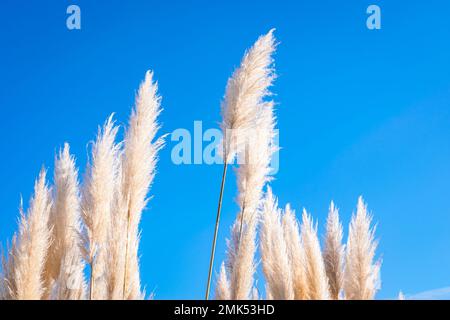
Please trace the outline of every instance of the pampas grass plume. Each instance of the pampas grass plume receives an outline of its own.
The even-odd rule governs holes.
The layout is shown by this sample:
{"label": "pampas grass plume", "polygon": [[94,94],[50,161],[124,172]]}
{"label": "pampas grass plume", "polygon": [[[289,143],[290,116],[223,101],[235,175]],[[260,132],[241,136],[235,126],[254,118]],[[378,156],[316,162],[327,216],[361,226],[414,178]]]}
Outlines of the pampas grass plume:
{"label": "pampas grass plume", "polygon": [[344,247],[342,244],[342,237],[343,235],[342,226],[339,220],[339,213],[333,202],[331,202],[326,226],[325,247],[324,245],[323,256],[327,275],[329,282],[331,298],[335,300],[339,299],[343,284],[344,252]]}
{"label": "pampas grass plume", "polygon": [[14,254],[12,269],[11,297],[17,300],[38,300],[42,298],[46,289],[43,282],[45,264],[48,248],[50,244],[50,230],[48,224],[51,207],[51,200],[50,191],[46,183],[46,172],[43,168],[35,184],[34,191],[34,195],[30,202],[30,206],[26,215],[21,211],[21,215],[19,231],[14,249]]}
{"label": "pampas grass plume", "polygon": [[109,239],[111,227],[111,216],[117,173],[117,160],[118,146],[114,143],[118,128],[114,126],[112,115],[106,122],[102,129],[99,128],[97,139],[93,145],[92,150],[92,159],[88,167],[83,190],[82,215],[86,231],[84,243],[85,243],[87,260],[90,266],[91,271],[89,296],[90,300],[107,299],[108,285],[107,280],[108,254],[107,247]]}
{"label": "pampas grass plume", "polygon": [[282,220],[284,235],[292,272],[293,285],[294,291],[294,299],[299,300],[307,299],[309,296],[305,270],[306,262],[304,249],[301,240],[298,222],[295,216],[295,212],[287,204]]}
{"label": "pampas grass plume", "polygon": [[281,211],[278,207],[277,201],[273,195],[269,187],[263,205],[261,221],[261,233],[260,237],[261,245],[261,255],[264,274],[267,282],[267,288],[270,292],[270,296],[274,299],[279,300],[290,300],[294,299],[294,290],[291,270],[291,266],[281,223]]}
{"label": "pampas grass plume", "polygon": [[80,218],[80,198],[78,180],[78,172],[76,168],[74,157],[70,155],[70,146],[66,143],[58,155],[55,162],[54,183],[55,183],[54,194],[54,205],[51,212],[52,227],[53,233],[53,240],[50,250],[49,258],[47,261],[48,269],[55,282],[55,286],[53,294],[55,299],[66,300],[79,300],[84,298],[85,290],[84,273],[83,275],[84,265],[80,248],[81,242],[80,236],[81,232]]}
{"label": "pampas grass plume", "polygon": [[124,273],[123,294],[125,299],[139,299],[143,297],[141,290],[140,280],[138,250],[140,237],[139,232],[139,226],[142,212],[148,200],[147,196],[155,175],[158,152],[162,147],[164,143],[163,137],[155,139],[157,132],[160,127],[157,120],[162,109],[160,105],[161,99],[157,93],[158,85],[153,80],[153,73],[148,70],[136,97],[135,107],[131,115],[124,143],[124,149],[122,165],[122,182],[121,197],[126,209],[123,213],[126,217],[126,246]]}
{"label": "pampas grass plume", "polygon": [[317,234],[317,226],[314,226],[311,216],[304,209],[302,219],[301,233],[303,246],[305,251],[306,267],[305,266],[309,299],[314,300],[328,300],[329,298],[328,280],[326,275],[325,266],[322,257],[319,240]]}
{"label": "pampas grass plume", "polygon": [[379,274],[380,262],[374,262],[375,254],[377,243],[374,238],[375,228],[371,228],[372,217],[367,211],[367,207],[362,197],[359,197],[358,202],[356,215],[353,215],[350,225],[349,234],[346,250],[346,263],[344,279],[345,298],[349,300],[369,300],[374,299],[377,290],[379,286]]}

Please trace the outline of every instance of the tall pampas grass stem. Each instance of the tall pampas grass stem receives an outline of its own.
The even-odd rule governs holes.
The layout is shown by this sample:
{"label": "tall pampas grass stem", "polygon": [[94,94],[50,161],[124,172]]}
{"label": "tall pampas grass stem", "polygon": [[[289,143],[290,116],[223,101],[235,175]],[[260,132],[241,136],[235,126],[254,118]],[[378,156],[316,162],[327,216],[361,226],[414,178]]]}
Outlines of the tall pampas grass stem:
{"label": "tall pampas grass stem", "polygon": [[209,299],[211,283],[213,266],[214,262],[215,253],[217,238],[219,227],[220,221],[220,217],[222,204],[223,194],[225,183],[228,165],[226,161],[224,163],[221,184],[217,213],[215,225],[215,229],[214,234],[212,247],[209,267],[207,284],[206,293],[205,299],[208,300]]}
{"label": "tall pampas grass stem", "polygon": [[[262,107],[266,106],[263,100],[269,93],[268,89],[271,85],[274,77],[272,70],[272,64],[273,60],[271,56],[275,49],[273,29],[266,34],[258,38],[258,39],[249,51],[245,53],[239,68],[235,70],[233,74],[227,83],[225,97],[221,107],[222,120],[221,127],[224,136],[223,143],[223,155],[224,163],[215,228],[212,246],[208,277],[206,292],[206,301],[209,297],[211,280],[218,231],[219,227],[223,193],[224,189],[228,163],[229,165],[237,154],[242,154],[243,149],[251,136],[255,128],[259,123]],[[239,234],[243,231],[241,226]],[[244,220],[241,220],[242,227]],[[244,212],[241,212],[243,218]],[[245,203],[241,204],[246,207]]]}

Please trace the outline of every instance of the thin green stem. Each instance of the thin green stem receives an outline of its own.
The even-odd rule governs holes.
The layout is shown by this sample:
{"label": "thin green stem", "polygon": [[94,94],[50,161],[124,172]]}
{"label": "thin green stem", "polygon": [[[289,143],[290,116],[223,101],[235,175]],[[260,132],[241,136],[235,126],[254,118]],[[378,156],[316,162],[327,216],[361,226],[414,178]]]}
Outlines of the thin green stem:
{"label": "thin green stem", "polygon": [[225,160],[223,171],[219,198],[215,228],[212,246],[211,253],[209,268],[207,286],[205,300],[209,300],[211,282],[213,265],[214,265],[214,261],[216,245],[218,232],[219,228],[220,218],[222,203],[224,189],[226,177],[227,169],[228,165],[226,161]]}

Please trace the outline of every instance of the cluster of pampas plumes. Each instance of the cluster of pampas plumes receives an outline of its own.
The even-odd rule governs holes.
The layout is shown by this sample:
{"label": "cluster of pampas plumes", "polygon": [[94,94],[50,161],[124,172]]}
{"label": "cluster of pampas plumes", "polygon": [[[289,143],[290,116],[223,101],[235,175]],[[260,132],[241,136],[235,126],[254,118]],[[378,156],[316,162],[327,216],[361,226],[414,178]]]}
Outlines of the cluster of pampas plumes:
{"label": "cluster of pampas plumes", "polygon": [[374,238],[375,228],[371,226],[371,218],[361,196],[359,199],[356,213],[351,219],[347,244],[342,244],[342,226],[339,220],[338,209],[331,203],[326,226],[326,231],[323,251],[321,248],[316,226],[309,214],[304,209],[300,228],[294,212],[287,206],[283,214],[269,188],[260,210],[261,229],[260,233],[261,255],[264,276],[266,280],[267,297],[274,299],[323,300],[370,300],[374,298],[379,286],[379,274],[380,262],[375,260],[375,251],[377,244]]}
{"label": "cluster of pampas plumes", "polygon": [[153,74],[148,72],[137,94],[135,106],[130,118],[123,142],[116,143],[118,129],[111,116],[99,130],[96,140],[92,144],[90,160],[81,187],[79,183],[78,171],[67,143],[55,159],[54,186],[49,188],[46,181],[46,171],[42,170],[35,184],[34,195],[26,214],[21,210],[19,232],[14,236],[10,246],[3,254],[0,284],[0,298],[21,300],[68,299],[74,300],[91,299],[143,299],[146,295],[141,289],[138,253],[140,216],[148,200],[147,196],[155,174],[158,151],[163,145],[163,138],[155,139],[159,129],[158,118],[161,111],[160,98],[157,93],[157,85],[153,80]]}
{"label": "cluster of pampas plumes", "polygon": [[[19,230],[2,256],[2,265],[0,277],[0,299],[47,299],[95,300],[144,299],[145,295],[140,283],[139,260],[140,223],[142,212],[148,201],[148,193],[155,176],[158,153],[164,144],[163,137],[156,138],[159,128],[158,117],[162,109],[152,73],[148,72],[139,88],[123,141],[117,142],[118,129],[111,115],[98,132],[96,139],[92,142],[89,161],[81,184],[75,161],[68,144],[56,155],[52,188],[47,184],[46,171],[42,170],[35,184],[34,194],[25,213],[20,205]],[[255,275],[259,264],[256,258],[259,246],[266,288],[265,299],[307,300],[312,299],[373,299],[379,286],[379,262],[375,261],[376,242],[370,216],[362,199],[359,199],[356,213],[351,220],[347,245],[342,244],[343,232],[337,208],[331,204],[326,226],[326,234],[322,251],[316,223],[304,209],[300,224],[289,204],[282,210],[270,187],[270,161],[277,148],[274,142],[276,121],[274,103],[270,98],[270,88],[275,78],[272,56],[277,46],[272,30],[260,37],[245,54],[239,66],[228,81],[222,108],[223,154],[224,162],[207,282],[206,299],[209,298],[217,237],[227,170],[235,159],[239,159],[236,173],[238,190],[237,201],[239,209],[232,227],[226,256],[216,280],[215,299],[259,299],[263,297],[256,287]]]}
{"label": "cluster of pampas plumes", "polygon": [[[222,179],[210,265],[206,295],[208,300],[211,273],[214,257],[227,166],[235,156],[244,160],[237,169],[238,194],[237,201],[240,210],[232,227],[228,246],[226,264],[222,264],[216,283],[215,299],[252,299],[254,290],[254,276],[257,265],[255,258],[258,239],[260,245],[262,269],[266,282],[266,299],[373,299],[378,286],[379,263],[374,261],[376,244],[370,218],[361,197],[358,204],[358,210],[350,225],[350,230],[347,248],[342,244],[343,233],[337,210],[331,203],[326,229],[325,246],[322,252],[316,226],[308,213],[304,209],[300,226],[289,204],[284,211],[280,208],[268,184],[270,180],[270,162],[272,154],[277,150],[273,144],[275,126],[274,103],[265,99],[270,93],[269,89],[275,77],[272,65],[273,61],[272,56],[275,50],[275,40],[272,29],[268,34],[261,36],[249,51],[245,54],[240,66],[228,81],[225,97],[222,107],[222,129],[224,137],[224,173]],[[268,190],[263,198],[265,185]],[[260,226],[257,239],[258,225]]]}

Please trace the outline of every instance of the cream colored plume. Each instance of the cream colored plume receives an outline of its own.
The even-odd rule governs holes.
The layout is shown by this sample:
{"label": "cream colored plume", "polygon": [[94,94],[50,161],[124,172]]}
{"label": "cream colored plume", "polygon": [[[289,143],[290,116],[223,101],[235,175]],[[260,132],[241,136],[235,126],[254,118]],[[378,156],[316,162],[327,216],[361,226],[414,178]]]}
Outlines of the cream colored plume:
{"label": "cream colored plume", "polygon": [[294,291],[294,299],[299,300],[306,300],[309,296],[305,270],[306,262],[304,249],[301,240],[298,222],[295,216],[295,212],[291,210],[290,206],[287,204],[282,220],[284,235],[292,272],[293,285]]}
{"label": "cream colored plume", "polygon": [[348,241],[346,248],[346,264],[344,278],[344,284],[345,298],[349,300],[370,300],[374,298],[379,286],[379,275],[380,263],[374,261],[377,244],[374,238],[375,228],[371,228],[372,216],[368,214],[367,209],[362,197],[359,197],[358,202],[356,215],[353,216],[350,224]]}
{"label": "cream colored plume", "polygon": [[[240,138],[244,138],[239,148],[234,150],[239,153],[242,160],[237,171],[238,190],[239,192],[237,201],[241,209],[232,228],[232,239],[229,244],[227,263],[230,279],[231,295],[233,299],[250,299],[253,286],[253,277],[255,270],[254,258],[256,247],[255,243],[257,220],[257,209],[261,202],[262,190],[269,178],[271,156],[276,150],[273,141],[274,137],[275,121],[273,102],[267,102],[263,101],[273,80],[273,76],[271,67],[272,61],[271,55],[275,49],[273,31],[270,31],[267,35],[260,37],[252,48],[244,57],[240,67],[234,74],[228,83],[226,96],[222,112],[223,118],[222,129],[226,135],[227,129],[232,129],[239,133]],[[225,159],[229,159],[234,156],[229,154]]]}
{"label": "cream colored plume", "polygon": [[230,272],[232,295],[236,299],[249,299],[253,285],[254,261],[254,257],[256,249],[255,239],[258,214],[257,210],[261,202],[262,192],[264,185],[270,180],[269,176],[270,170],[270,162],[272,154],[276,150],[273,143],[275,122],[272,104],[263,104],[261,108],[258,121],[259,125],[246,148],[247,154],[245,162],[240,165],[237,171],[238,189],[239,192],[237,200],[240,207],[240,212],[237,217],[232,229],[232,245],[229,249],[229,253],[228,264]]}
{"label": "cream colored plume", "polygon": [[1,255],[1,259],[0,278],[0,300],[6,300],[8,297],[8,292],[6,279],[5,272],[5,265],[7,260],[6,259],[3,252],[3,250],[2,248]]}
{"label": "cream colored plume", "polygon": [[[3,287],[1,291],[1,296],[0,300],[9,300],[13,299],[13,296],[16,291],[15,283],[14,278],[14,257],[16,251],[17,241],[17,235],[15,232],[12,239],[11,244],[2,254],[2,270],[1,274]],[[22,202],[20,207],[22,210]]]}
{"label": "cream colored plume", "polygon": [[244,214],[244,221],[250,216],[256,216],[255,213],[261,202],[263,188],[265,184],[271,180],[270,173],[271,170],[270,165],[272,154],[278,150],[274,144],[275,130],[275,119],[273,107],[273,103],[263,103],[260,108],[256,122],[258,126],[252,130],[252,134],[248,137],[246,145],[242,152],[243,163],[240,164],[237,170],[238,195],[237,200],[240,207],[241,214]]}
{"label": "cream colored plume", "polygon": [[289,254],[285,240],[281,223],[281,211],[278,207],[277,201],[273,195],[269,187],[263,203],[261,218],[261,225],[260,240],[262,264],[265,277],[267,284],[267,290],[271,293],[269,294],[273,299],[280,300],[293,300],[295,296],[292,277],[291,266],[289,259]]}
{"label": "cream colored plume", "polygon": [[309,300],[329,300],[329,294],[328,281],[322,256],[319,240],[317,234],[317,226],[313,226],[312,216],[311,218],[305,209],[303,212],[301,231],[302,241],[305,252],[306,264],[305,269],[308,288],[308,296]]}
{"label": "cream colored plume", "polygon": [[111,216],[117,173],[117,159],[118,147],[115,143],[116,134],[118,129],[115,127],[111,116],[104,125],[102,129],[99,128],[97,139],[93,145],[92,150],[92,158],[87,170],[83,189],[82,216],[85,225],[86,233],[85,244],[87,260],[90,266],[91,274],[89,296],[91,300],[106,299],[108,291],[107,275],[108,265],[108,249],[111,226]]}
{"label": "cream colored plume", "polygon": [[224,263],[222,263],[219,275],[217,279],[215,290],[215,299],[218,300],[230,300],[231,296],[230,289],[230,285],[227,276],[226,269]]}
{"label": "cream colored plume", "polygon": [[[125,254],[124,277],[122,293],[124,299],[143,299],[143,293],[141,292],[138,249],[140,237],[139,226],[142,212],[147,203],[149,190],[155,176],[158,153],[164,144],[163,137],[155,140],[158,129],[159,131],[158,117],[162,109],[160,105],[161,99],[157,92],[157,83],[153,81],[153,72],[146,72],[145,79],[140,86],[135,103],[135,107],[131,115],[125,138],[122,162],[120,205],[118,222],[126,226],[125,237]],[[118,283],[115,283],[116,288]]]}
{"label": "cream colored plume", "polygon": [[222,104],[222,119],[221,128],[224,135],[224,158],[226,163],[230,163],[236,154],[240,152],[251,130],[256,127],[256,122],[259,117],[259,109],[265,97],[270,95],[269,88],[273,82],[274,76],[272,68],[272,55],[275,50],[275,41],[272,29],[269,33],[260,37],[249,51],[245,55],[241,62],[240,67],[236,70],[228,81],[224,100]]}
{"label": "cream colored plume", "polygon": [[55,299],[66,300],[79,300],[84,298],[85,289],[85,285],[83,272],[84,268],[84,264],[80,247],[81,243],[80,234],[81,234],[80,217],[80,199],[78,179],[78,172],[76,168],[74,157],[70,155],[70,149],[67,142],[59,153],[55,161],[54,181],[55,185],[54,192],[54,203],[51,213],[51,220],[53,239],[47,264],[47,271],[52,281],[54,282],[55,288],[50,288]]}
{"label": "cream colored plume", "polygon": [[48,225],[51,206],[51,198],[49,189],[46,184],[46,171],[42,170],[35,184],[34,191],[34,195],[30,202],[30,206],[26,215],[21,211],[21,215],[19,231],[14,249],[13,263],[11,266],[11,282],[8,286],[12,289],[10,293],[12,299],[23,300],[38,300],[43,297],[45,290],[43,278],[45,263],[50,242],[50,230]]}
{"label": "cream colored plume", "polygon": [[326,226],[325,244],[323,252],[323,258],[325,263],[325,267],[329,283],[331,299],[339,300],[343,285],[344,251],[344,247],[342,243],[343,229],[339,219],[339,213],[333,202],[331,202]]}
{"label": "cream colored plume", "polygon": [[229,242],[227,265],[229,275],[231,298],[233,300],[247,300],[251,299],[252,290],[254,282],[254,275],[256,268],[254,257],[256,249],[256,233],[257,217],[248,215],[248,218],[243,223],[241,229],[241,220],[239,214],[232,228],[232,239],[234,240]]}
{"label": "cream colored plume", "polygon": [[[124,288],[125,263],[127,231],[127,219],[126,215],[127,209],[126,204],[122,198],[122,161],[119,161],[119,166],[117,180],[115,187],[115,198],[113,204],[113,211],[111,225],[111,234],[109,246],[109,267],[107,271],[108,284],[108,299],[113,300],[122,300],[124,296],[123,292]],[[122,154],[121,152],[117,158],[122,159]]]}

